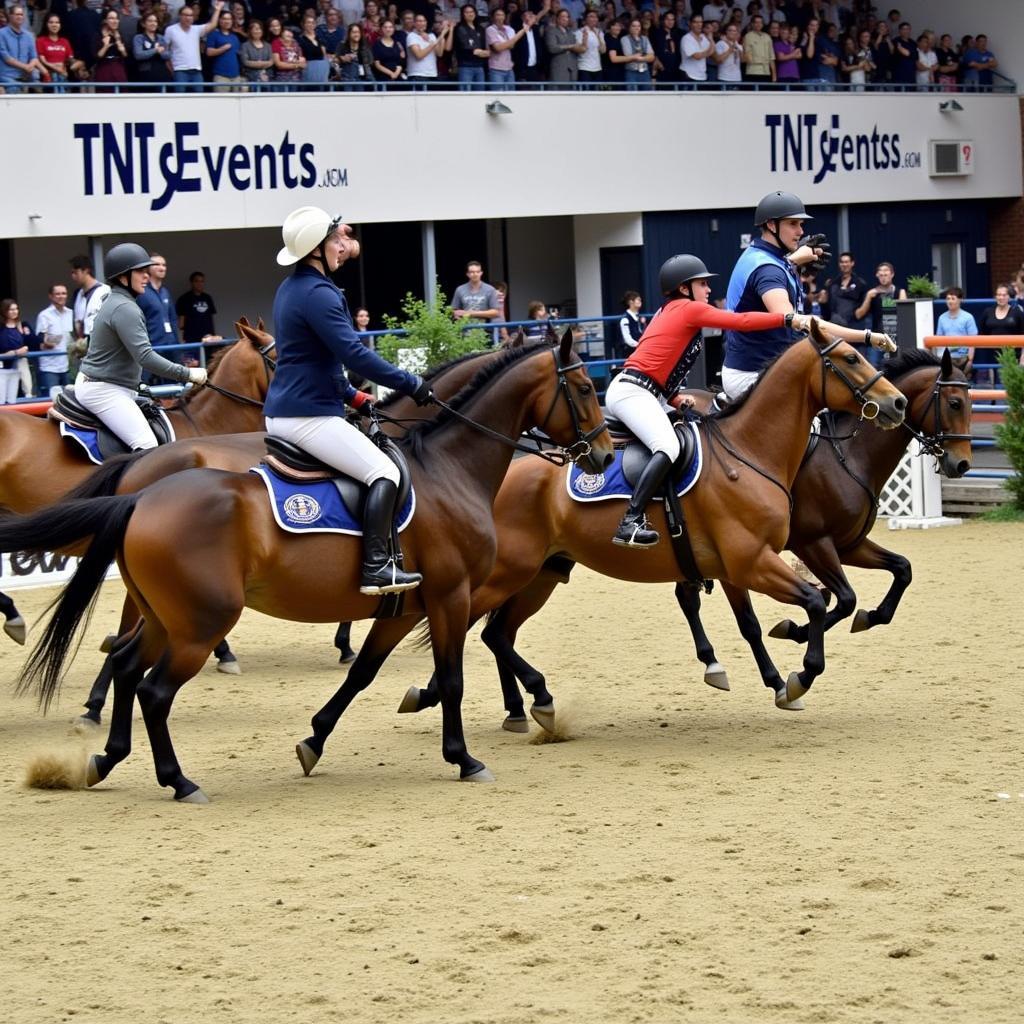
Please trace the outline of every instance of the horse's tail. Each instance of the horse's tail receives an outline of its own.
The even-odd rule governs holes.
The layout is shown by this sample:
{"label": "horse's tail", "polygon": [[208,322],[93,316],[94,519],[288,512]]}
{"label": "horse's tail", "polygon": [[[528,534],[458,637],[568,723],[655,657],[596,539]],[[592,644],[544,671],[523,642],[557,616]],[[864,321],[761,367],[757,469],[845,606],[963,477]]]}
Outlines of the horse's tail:
{"label": "horse's tail", "polygon": [[81,483],[62,497],[61,501],[67,501],[111,496],[115,494],[125,473],[139,458],[148,453],[149,449],[115,456],[107,459],[88,477]]}
{"label": "horse's tail", "polygon": [[[40,705],[45,710],[58,692],[65,664],[77,630],[90,616],[102,583],[118,552],[139,494],[64,502],[31,516],[0,518],[0,551],[53,551],[76,544],[87,538],[92,540],[75,573],[51,607],[55,610],[19,677],[18,692],[23,693],[35,684]],[[80,640],[73,647],[76,654]]]}

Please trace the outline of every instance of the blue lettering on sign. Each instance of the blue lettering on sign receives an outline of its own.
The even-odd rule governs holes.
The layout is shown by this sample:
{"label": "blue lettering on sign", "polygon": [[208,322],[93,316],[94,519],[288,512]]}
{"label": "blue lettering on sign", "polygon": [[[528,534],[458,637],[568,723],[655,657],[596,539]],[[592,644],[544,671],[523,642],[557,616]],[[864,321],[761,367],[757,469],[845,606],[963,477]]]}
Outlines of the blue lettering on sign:
{"label": "blue lettering on sign", "polygon": [[818,184],[828,175],[840,172],[892,170],[921,167],[920,152],[906,152],[901,149],[899,132],[881,133],[876,124],[870,133],[854,134],[842,132],[839,115],[832,115],[828,120],[829,127],[818,130],[819,118],[817,114],[769,114],[764,117],[770,136],[771,171],[814,173],[813,183]]}
{"label": "blue lettering on sign", "polygon": [[238,191],[286,188],[348,187],[348,169],[335,167],[318,170],[314,144],[293,142],[288,131],[279,143],[225,146],[209,146],[200,143],[201,128],[197,121],[174,122],[172,139],[159,144],[155,122],[105,123],[74,123],[73,137],[81,143],[83,195],[155,195],[149,206],[154,212],[166,208],[177,193],[210,191],[215,192],[228,188]]}

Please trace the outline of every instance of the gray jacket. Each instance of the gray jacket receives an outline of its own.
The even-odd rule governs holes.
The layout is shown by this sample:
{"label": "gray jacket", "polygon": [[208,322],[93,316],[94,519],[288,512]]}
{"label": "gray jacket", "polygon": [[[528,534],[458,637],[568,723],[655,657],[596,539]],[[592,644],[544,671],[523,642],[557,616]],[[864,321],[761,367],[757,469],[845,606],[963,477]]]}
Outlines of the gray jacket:
{"label": "gray jacket", "polygon": [[578,69],[577,54],[569,49],[577,44],[574,30],[570,28],[564,30],[555,25],[549,25],[545,34],[545,44],[551,56],[548,77],[550,82],[574,82],[578,80]]}
{"label": "gray jacket", "polygon": [[131,292],[119,284],[115,284],[97,313],[89,341],[88,352],[80,367],[82,373],[90,379],[135,389],[139,386],[143,369],[158,376],[184,383],[189,380],[188,368],[170,361],[154,351],[149,340],[144,315]]}

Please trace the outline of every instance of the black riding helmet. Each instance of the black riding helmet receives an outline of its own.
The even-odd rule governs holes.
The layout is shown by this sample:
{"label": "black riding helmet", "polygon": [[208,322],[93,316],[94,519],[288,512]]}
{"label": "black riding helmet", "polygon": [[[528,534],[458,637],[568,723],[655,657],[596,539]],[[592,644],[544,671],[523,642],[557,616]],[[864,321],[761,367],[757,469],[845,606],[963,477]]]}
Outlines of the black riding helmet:
{"label": "black riding helmet", "polygon": [[104,270],[107,281],[113,281],[122,275],[134,270],[148,267],[152,265],[153,261],[146,249],[136,243],[124,242],[112,247],[106,255],[104,262]]}
{"label": "black riding helmet", "polygon": [[759,203],[755,211],[754,222],[757,227],[762,227],[770,220],[797,219],[806,221],[813,219],[805,210],[802,200],[794,194],[781,191],[777,191],[764,196]]}
{"label": "black riding helmet", "polygon": [[662,266],[659,273],[659,287],[662,293],[667,296],[673,295],[677,289],[691,281],[701,279],[707,279],[719,275],[708,271],[703,261],[699,258],[690,254],[678,254],[667,260]]}

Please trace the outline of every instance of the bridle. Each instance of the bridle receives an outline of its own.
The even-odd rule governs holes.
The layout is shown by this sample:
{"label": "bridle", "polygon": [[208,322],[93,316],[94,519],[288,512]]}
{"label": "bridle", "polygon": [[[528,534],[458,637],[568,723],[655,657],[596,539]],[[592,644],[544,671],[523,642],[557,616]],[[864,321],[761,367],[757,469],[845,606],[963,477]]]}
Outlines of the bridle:
{"label": "bridle", "polygon": [[860,406],[860,419],[873,420],[879,415],[880,409],[878,402],[868,398],[867,394],[885,374],[880,370],[868,381],[862,385],[857,384],[844,374],[841,368],[832,361],[828,356],[837,346],[843,343],[841,339],[837,339],[821,349],[809,335],[808,340],[814,348],[822,362],[821,402],[826,405],[825,396],[828,372],[833,373],[850,391]]}
{"label": "bridle", "polygon": [[915,430],[904,417],[903,425],[912,436],[920,445],[922,453],[930,455],[937,459],[945,454],[944,444],[950,441],[973,441],[971,434],[956,434],[947,432],[942,428],[941,405],[942,388],[961,388],[969,390],[966,399],[970,401],[969,391],[970,385],[968,381],[941,381],[942,372],[940,368],[922,418],[922,425],[927,418],[928,410],[932,410],[934,417],[934,430],[929,433],[923,428],[919,431]]}
{"label": "bridle", "polygon": [[[263,409],[264,402],[247,397],[228,390],[208,380],[203,386],[223,396],[243,404]],[[268,389],[271,382],[272,375],[276,368],[276,360],[272,359],[269,354],[275,347],[276,341],[272,339],[267,344],[257,349],[257,353],[260,355],[266,375]]]}
{"label": "bridle", "polygon": [[[479,432],[521,452],[537,456],[558,466],[562,466],[588,456],[592,450],[592,441],[607,428],[604,419],[591,431],[584,431],[579,414],[571,394],[566,377],[572,371],[583,368],[584,364],[580,359],[564,366],[560,365],[557,351],[551,348],[558,384],[546,415],[537,430],[543,432],[553,413],[560,396],[565,398],[576,435],[576,441],[567,447],[557,446],[555,451],[540,450],[540,438],[533,437],[538,446],[534,448],[499,433],[471,419],[444,401],[435,397],[434,402],[456,419]],[[378,415],[372,412],[371,417]]]}

